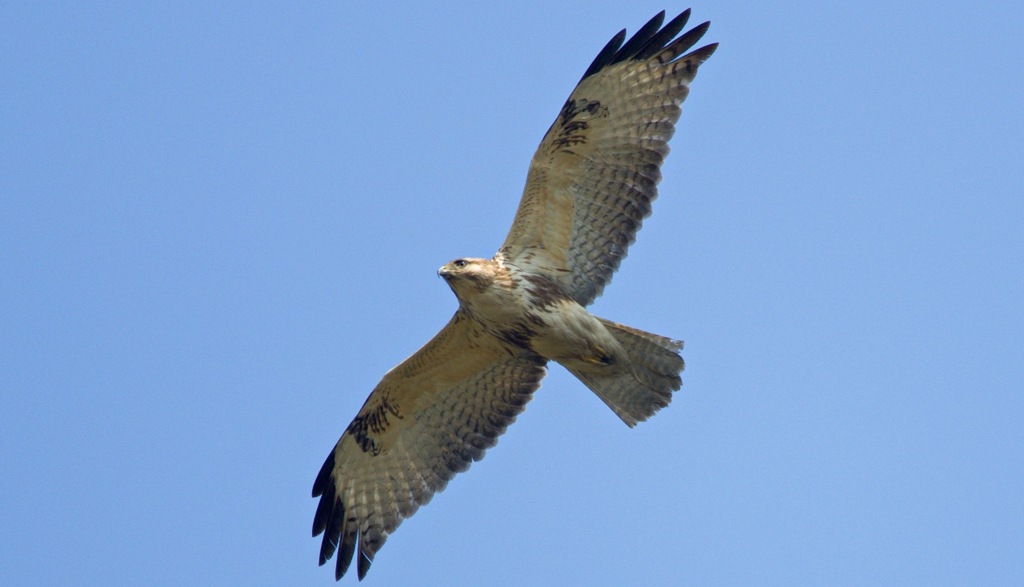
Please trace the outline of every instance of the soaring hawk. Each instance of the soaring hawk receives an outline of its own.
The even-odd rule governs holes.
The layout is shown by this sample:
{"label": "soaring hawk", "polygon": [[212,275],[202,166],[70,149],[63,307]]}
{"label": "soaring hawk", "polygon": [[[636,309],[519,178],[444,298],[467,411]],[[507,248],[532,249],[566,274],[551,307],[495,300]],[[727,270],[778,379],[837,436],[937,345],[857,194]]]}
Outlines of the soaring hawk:
{"label": "soaring hawk", "polygon": [[320,497],[311,532],[324,534],[319,559],[321,566],[337,551],[336,579],[344,575],[355,555],[360,580],[390,533],[496,442],[539,387],[549,361],[560,363],[595,393],[630,427],[667,405],[680,385],[682,343],[593,316],[585,308],[600,294],[625,255],[657,195],[660,169],[683,104],[699,66],[715,52],[716,43],[686,53],[707,32],[707,21],[680,35],[689,17],[689,9],[662,27],[664,12],[658,14],[625,43],[625,29],[613,37],[588,68],[542,140],[532,160],[522,200],[506,239],[493,259],[459,258],[438,269],[459,300],[459,307],[449,322],[429,343],[384,376],[328,456],[313,485],[312,496]]}

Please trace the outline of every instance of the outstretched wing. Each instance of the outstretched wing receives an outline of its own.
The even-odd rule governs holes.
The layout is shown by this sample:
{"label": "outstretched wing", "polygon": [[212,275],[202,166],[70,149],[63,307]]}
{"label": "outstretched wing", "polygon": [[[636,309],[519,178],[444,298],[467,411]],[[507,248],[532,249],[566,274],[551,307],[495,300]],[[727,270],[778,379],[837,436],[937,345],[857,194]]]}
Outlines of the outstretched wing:
{"label": "outstretched wing", "polygon": [[705,33],[710,23],[704,23],[677,37],[689,17],[689,9],[661,28],[665,12],[658,14],[623,45],[624,29],[603,48],[570,96],[533,157],[524,193],[509,234],[498,253],[506,262],[553,278],[579,303],[586,306],[599,295],[626,254],[644,218],[649,215],[661,176],[659,168],[669,150],[668,144],[697,68],[718,48],[712,43],[684,55]]}
{"label": "outstretched wing", "polygon": [[456,473],[466,470],[473,461],[479,460],[523,409],[544,376],[546,360],[527,351],[514,355],[459,312],[427,345],[385,375],[328,456],[315,481],[312,494],[321,498],[313,522],[313,536],[324,533],[320,554],[321,566],[338,550],[336,579],[344,575],[358,546],[358,575],[361,580],[389,534],[446,485]]}

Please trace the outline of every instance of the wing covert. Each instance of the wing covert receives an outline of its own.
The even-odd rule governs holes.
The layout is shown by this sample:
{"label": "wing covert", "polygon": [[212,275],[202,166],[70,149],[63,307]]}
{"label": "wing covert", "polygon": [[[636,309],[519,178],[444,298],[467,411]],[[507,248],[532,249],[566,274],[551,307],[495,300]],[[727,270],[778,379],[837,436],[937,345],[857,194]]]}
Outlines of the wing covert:
{"label": "wing covert", "polygon": [[632,244],[657,195],[661,164],[669,151],[668,144],[697,69],[718,47],[712,43],[684,55],[703,35],[710,24],[704,23],[677,37],[689,17],[689,9],[663,27],[664,11],[651,20],[624,44],[625,32],[620,32],[600,52],[570,96],[533,156],[523,196],[508,236],[498,253],[506,262],[545,274],[558,282],[579,304],[588,305],[600,294]]}
{"label": "wing covert", "polygon": [[361,580],[389,534],[444,487],[456,473],[466,470],[472,462],[480,459],[523,409],[545,374],[545,359],[531,353],[512,354],[489,335],[482,333],[473,321],[458,313],[428,344],[385,375],[328,456],[314,483],[312,495],[321,498],[314,518],[313,536],[324,533],[320,554],[321,566],[337,551],[336,579],[345,574],[354,555],[358,554],[358,576]]}

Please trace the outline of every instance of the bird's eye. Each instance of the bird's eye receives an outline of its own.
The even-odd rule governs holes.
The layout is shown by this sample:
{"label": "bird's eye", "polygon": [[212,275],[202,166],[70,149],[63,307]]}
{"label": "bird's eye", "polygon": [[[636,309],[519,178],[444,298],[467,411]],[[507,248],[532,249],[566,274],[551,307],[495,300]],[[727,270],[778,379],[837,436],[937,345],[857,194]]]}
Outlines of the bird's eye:
{"label": "bird's eye", "polygon": [[467,265],[467,261],[463,259],[458,259],[454,261],[453,260],[453,265],[457,268],[463,268]]}

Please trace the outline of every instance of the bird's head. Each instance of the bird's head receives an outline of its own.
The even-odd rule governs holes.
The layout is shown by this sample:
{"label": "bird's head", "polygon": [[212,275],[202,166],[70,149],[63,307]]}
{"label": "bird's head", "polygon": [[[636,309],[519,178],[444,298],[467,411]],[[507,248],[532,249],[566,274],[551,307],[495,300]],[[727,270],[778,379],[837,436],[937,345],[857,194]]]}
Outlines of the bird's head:
{"label": "bird's head", "polygon": [[445,280],[460,299],[465,299],[488,288],[494,281],[498,271],[497,264],[492,260],[477,258],[458,258],[440,267],[437,274]]}

